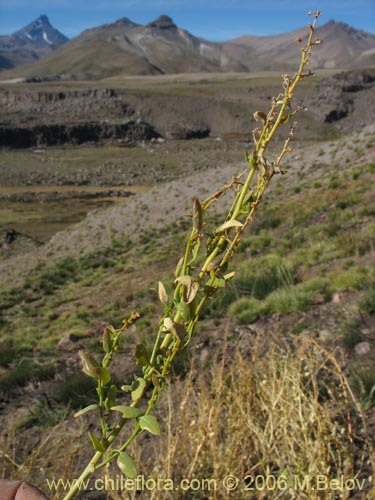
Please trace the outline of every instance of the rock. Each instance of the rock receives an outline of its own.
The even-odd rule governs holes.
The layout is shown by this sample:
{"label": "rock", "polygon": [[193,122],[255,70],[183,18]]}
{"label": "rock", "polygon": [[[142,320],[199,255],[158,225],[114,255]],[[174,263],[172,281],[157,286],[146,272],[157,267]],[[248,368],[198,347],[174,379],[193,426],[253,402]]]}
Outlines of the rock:
{"label": "rock", "polygon": [[332,301],[334,304],[338,304],[340,303],[342,299],[341,300],[341,295],[337,292],[333,294]]}
{"label": "rock", "polygon": [[321,305],[325,303],[326,302],[325,297],[323,294],[319,293],[315,296],[314,303],[317,305]]}
{"label": "rock", "polygon": [[20,233],[19,233],[15,230],[13,228],[8,230],[7,230],[5,234],[5,242],[6,244],[10,244],[14,242]]}
{"label": "rock", "polygon": [[61,339],[57,344],[57,347],[62,348],[67,348],[78,341],[78,339],[80,338],[73,334],[69,334]]}
{"label": "rock", "polygon": [[203,363],[208,359],[209,355],[209,350],[207,348],[203,348],[200,353],[200,361]]}
{"label": "rock", "polygon": [[115,139],[120,138],[135,142],[159,137],[158,133],[150,124],[140,121],[130,121],[125,124],[90,123],[38,125],[29,127],[6,127],[0,126],[0,147],[22,148],[68,144],[96,143],[106,139]]}
{"label": "rock", "polygon": [[361,356],[365,355],[369,353],[371,349],[371,345],[366,341],[356,344],[354,348],[356,353]]}

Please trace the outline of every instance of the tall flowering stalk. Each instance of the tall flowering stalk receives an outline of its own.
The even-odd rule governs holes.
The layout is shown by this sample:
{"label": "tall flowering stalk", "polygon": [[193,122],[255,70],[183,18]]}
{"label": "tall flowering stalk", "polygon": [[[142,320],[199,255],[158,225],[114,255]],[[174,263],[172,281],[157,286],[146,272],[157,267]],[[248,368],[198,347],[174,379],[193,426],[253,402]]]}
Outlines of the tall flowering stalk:
{"label": "tall flowering stalk", "polygon": [[[301,57],[298,71],[292,76],[285,74],[282,78],[282,90],[278,96],[273,98],[268,113],[257,111],[253,114],[259,125],[253,131],[253,147],[251,152],[246,152],[247,172],[239,177],[235,177],[226,185],[203,201],[194,198],[192,217],[192,228],[187,240],[185,250],[175,270],[175,279],[172,293],[168,293],[163,283],[159,282],[158,294],[163,307],[163,313],[159,322],[152,352],[148,352],[143,343],[136,346],[135,356],[137,364],[142,366],[143,373],[130,384],[119,388],[111,382],[109,367],[112,357],[118,352],[120,338],[132,323],[140,317],[136,312],[123,321],[121,328],[106,327],[103,334],[103,345],[104,355],[100,364],[88,353],[80,352],[83,370],[89,376],[97,380],[98,402],[78,412],[77,417],[91,411],[99,413],[101,436],[89,433],[95,452],[92,458],[63,500],[71,500],[89,476],[115,459],[119,468],[128,478],[135,478],[138,474],[137,466],[131,456],[126,451],[132,441],[140,434],[146,431],[155,434],[161,433],[159,423],[152,413],[159,401],[165,385],[165,380],[177,354],[188,345],[193,336],[207,300],[234,277],[235,272],[227,269],[244,232],[251,221],[274,175],[286,173],[280,168],[284,156],[291,151],[290,143],[296,128],[296,121],[289,125],[291,119],[301,108],[292,109],[292,101],[298,84],[313,73],[305,68],[309,65],[313,46],[321,43],[320,39],[313,39],[320,11],[308,13],[313,17],[306,44],[301,47]],[[205,215],[209,208],[227,193],[233,193],[233,202],[223,222],[207,234]],[[267,149],[280,127],[290,126],[288,136],[278,154],[271,160],[266,157]],[[120,390],[128,394],[128,405],[116,405],[116,399]],[[126,435],[125,428],[129,429]]]}

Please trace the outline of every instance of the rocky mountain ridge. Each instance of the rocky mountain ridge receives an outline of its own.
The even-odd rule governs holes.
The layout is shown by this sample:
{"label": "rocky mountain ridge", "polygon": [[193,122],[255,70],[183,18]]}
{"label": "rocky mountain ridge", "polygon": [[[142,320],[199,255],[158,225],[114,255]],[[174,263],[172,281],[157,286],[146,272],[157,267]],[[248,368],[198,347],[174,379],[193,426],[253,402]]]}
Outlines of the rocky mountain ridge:
{"label": "rocky mountain ridge", "polygon": [[[296,68],[299,55],[296,45],[296,39],[305,39],[309,29],[303,28],[287,33],[269,36],[254,36],[248,35],[223,43],[212,42],[196,36],[177,26],[169,16],[162,15],[146,25],[140,25],[126,18],[86,30],[69,42],[56,36],[56,44],[59,48],[51,53],[53,38],[47,31],[38,32],[37,41],[48,45],[49,54],[29,66],[22,66],[10,72],[3,72],[4,78],[41,78],[84,79],[99,79],[116,76],[214,72],[242,72],[267,70],[288,71]],[[375,60],[375,35],[351,27],[343,23],[330,21],[316,29],[316,37],[324,40],[324,49],[317,47],[314,67],[332,69],[338,68],[343,69],[371,66]],[[28,26],[11,36],[16,40],[34,37]],[[0,68],[10,68],[2,56],[0,51]],[[42,16],[33,24],[44,23],[48,18]]]}
{"label": "rocky mountain ridge", "polygon": [[68,38],[53,27],[46,15],[41,15],[35,20],[19,30],[8,36],[0,36],[0,69],[10,69],[17,66],[34,62],[35,61],[51,52],[68,41]]}

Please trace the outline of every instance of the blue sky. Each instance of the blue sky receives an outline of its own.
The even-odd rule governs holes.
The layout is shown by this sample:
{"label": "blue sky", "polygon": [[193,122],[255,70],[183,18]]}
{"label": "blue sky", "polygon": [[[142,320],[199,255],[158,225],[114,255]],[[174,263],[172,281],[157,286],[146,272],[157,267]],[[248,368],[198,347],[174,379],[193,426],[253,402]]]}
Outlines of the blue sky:
{"label": "blue sky", "polygon": [[85,29],[114,21],[122,17],[127,17],[140,24],[145,24],[164,14],[171,16],[177,25],[191,32],[195,35],[214,41],[228,40],[244,34],[266,35],[290,31],[303,26],[308,22],[307,10],[322,9],[321,25],[330,20],[346,22],[356,28],[375,33],[375,0],[184,0],[0,0],[0,35],[9,34],[24,26],[42,14],[48,15],[52,24],[69,38],[75,36]]}

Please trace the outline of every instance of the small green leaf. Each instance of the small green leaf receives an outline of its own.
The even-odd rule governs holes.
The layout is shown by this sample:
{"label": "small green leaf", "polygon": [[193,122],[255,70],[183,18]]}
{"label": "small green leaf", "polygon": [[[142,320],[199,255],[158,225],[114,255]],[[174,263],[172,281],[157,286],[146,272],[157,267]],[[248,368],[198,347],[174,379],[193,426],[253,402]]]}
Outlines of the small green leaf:
{"label": "small green leaf", "polygon": [[105,450],[105,448],[99,439],[93,433],[89,432],[88,433],[94,448],[96,451],[101,452],[103,453]]}
{"label": "small green leaf", "polygon": [[133,382],[132,387],[131,396],[133,401],[135,401],[139,400],[142,396],[145,390],[146,386],[146,382],[143,378],[139,377]]}
{"label": "small green leaf", "polygon": [[231,272],[223,276],[224,280],[227,281],[231,279],[235,276],[235,271]]}
{"label": "small green leaf", "polygon": [[104,329],[102,341],[104,351],[107,353],[111,352],[112,346],[111,333],[109,329],[107,327]]}
{"label": "small green leaf", "polygon": [[121,390],[125,392],[131,392],[132,390],[132,386],[130,385],[123,385],[122,387],[121,385]]}
{"label": "small green leaf", "polygon": [[87,375],[91,377],[96,378],[93,373],[93,369],[99,366],[98,362],[89,354],[84,352],[85,351],[79,351],[78,353],[81,359],[82,365],[82,371]]}
{"label": "small green leaf", "polygon": [[149,366],[149,358],[146,347],[142,344],[138,344],[136,347],[135,353],[136,361],[137,364],[143,366]]}
{"label": "small green leaf", "polygon": [[288,122],[292,113],[290,103],[287,103],[287,107],[288,107],[286,116],[283,116],[281,122],[281,123],[285,123],[284,124]]}
{"label": "small green leaf", "polygon": [[142,430],[146,430],[151,433],[156,435],[160,435],[161,431],[160,426],[155,416],[149,415],[144,415],[138,419],[138,421]]}
{"label": "small green leaf", "polygon": [[219,278],[215,276],[211,276],[209,280],[205,283],[205,287],[215,289],[225,287],[226,283],[225,279],[223,278]]}
{"label": "small green leaf", "polygon": [[117,460],[117,464],[121,472],[129,478],[132,479],[137,478],[138,474],[137,468],[131,456],[124,452],[119,452],[119,454]]}
{"label": "small green leaf", "polygon": [[217,278],[217,287],[220,288],[225,287],[226,283],[225,279],[221,278]]}
{"label": "small green leaf", "polygon": [[185,322],[189,322],[191,320],[192,316],[192,307],[190,307],[194,304],[189,304],[185,302],[180,302],[177,306],[177,310],[181,317]]}
{"label": "small green leaf", "polygon": [[185,258],[181,257],[177,264],[175,271],[175,276],[179,276],[179,274],[181,271],[183,265],[184,259]]}
{"label": "small green leaf", "polygon": [[94,367],[92,370],[92,377],[102,381],[105,385],[109,383],[111,379],[111,376],[109,372],[106,368],[99,366],[98,367]]}
{"label": "small green leaf", "polygon": [[74,418],[78,418],[78,417],[83,415],[91,411],[93,411],[99,408],[99,405],[97,404],[92,404],[78,411],[74,414]]}
{"label": "small green leaf", "polygon": [[108,411],[109,410],[114,406],[118,391],[116,386],[115,385],[111,385],[107,394],[107,396],[105,400],[105,407]]}
{"label": "small green leaf", "polygon": [[192,251],[192,255],[193,257],[192,261],[195,261],[197,259],[201,245],[201,240],[198,238],[195,242]]}
{"label": "small green leaf", "polygon": [[248,153],[247,149],[245,152],[245,159],[247,163],[251,166],[252,166],[254,159],[253,155]]}
{"label": "small green leaf", "polygon": [[133,407],[126,406],[122,405],[117,405],[119,406],[114,406],[110,409],[113,411],[117,411],[122,413],[123,418],[129,419],[141,417],[143,413],[140,409]]}

